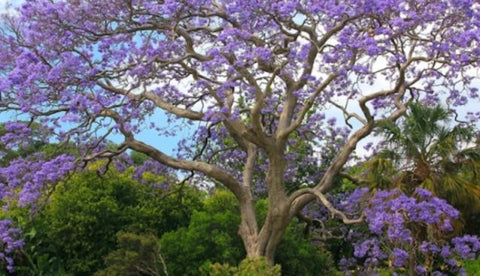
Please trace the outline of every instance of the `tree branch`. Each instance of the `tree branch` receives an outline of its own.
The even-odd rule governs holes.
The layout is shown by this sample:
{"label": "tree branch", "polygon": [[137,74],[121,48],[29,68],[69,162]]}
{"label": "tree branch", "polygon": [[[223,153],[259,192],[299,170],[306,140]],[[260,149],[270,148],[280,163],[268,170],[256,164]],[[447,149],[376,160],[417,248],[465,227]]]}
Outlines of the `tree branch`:
{"label": "tree branch", "polygon": [[198,121],[203,118],[203,114],[200,112],[180,108],[163,100],[158,96],[151,92],[145,91],[139,95],[134,94],[127,90],[121,89],[100,81],[97,81],[97,84],[104,89],[116,94],[123,95],[128,97],[132,99],[138,99],[143,96],[145,98],[153,102],[157,106],[162,109],[173,114],[180,117]]}
{"label": "tree branch", "polygon": [[294,200],[299,197],[303,195],[308,194],[312,195],[319,199],[324,206],[329,210],[331,214],[338,217],[346,224],[353,224],[362,222],[364,219],[364,214],[362,214],[359,218],[353,219],[349,218],[346,214],[339,210],[335,208],[322,192],[321,193],[318,189],[310,188],[304,188],[300,190],[299,190],[292,194],[292,199]]}
{"label": "tree branch", "polygon": [[239,200],[244,197],[244,190],[234,177],[219,167],[206,163],[198,161],[181,160],[167,155],[161,151],[151,146],[132,138],[126,141],[127,146],[131,149],[143,153],[157,161],[165,165],[178,169],[199,171],[218,181],[230,189]]}

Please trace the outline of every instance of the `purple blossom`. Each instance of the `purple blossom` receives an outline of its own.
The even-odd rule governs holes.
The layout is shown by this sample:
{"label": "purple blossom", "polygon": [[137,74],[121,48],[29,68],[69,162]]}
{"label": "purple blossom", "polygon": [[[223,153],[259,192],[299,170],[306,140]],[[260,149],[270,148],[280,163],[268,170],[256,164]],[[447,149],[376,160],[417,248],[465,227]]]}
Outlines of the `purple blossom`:
{"label": "purple blossom", "polygon": [[3,252],[0,256],[0,261],[6,262],[8,272],[13,273],[15,268],[13,268],[14,264],[12,257],[14,253],[18,250],[24,245],[23,241],[18,239],[22,231],[18,228],[15,228],[10,220],[0,220],[0,233],[1,247]]}
{"label": "purple blossom", "polygon": [[20,158],[10,162],[9,166],[0,168],[0,180],[3,184],[1,198],[10,197],[17,197],[19,206],[35,205],[36,201],[43,191],[48,188],[48,184],[54,184],[61,180],[70,172],[74,169],[74,165],[75,157],[63,154],[56,157],[50,160],[45,160],[41,154],[37,154],[27,159]]}
{"label": "purple blossom", "polygon": [[418,265],[417,267],[416,265],[415,272],[418,273],[419,275],[423,275],[427,273],[427,269],[423,266],[422,265]]}
{"label": "purple blossom", "polygon": [[432,197],[432,193],[429,191],[425,189],[419,188],[417,187],[415,190],[415,192],[421,199],[426,200]]}
{"label": "purple blossom", "polygon": [[464,259],[473,259],[477,256],[476,255],[480,250],[480,242],[477,236],[466,235],[462,237],[456,237],[452,239],[452,243],[454,244],[454,250]]}
{"label": "purple blossom", "polygon": [[20,146],[21,147],[25,147],[29,145],[32,139],[31,138],[32,131],[25,123],[17,122],[8,122],[4,124],[6,133],[0,138],[0,142],[4,144],[7,149],[9,149]]}
{"label": "purple blossom", "polygon": [[[350,269],[363,263],[364,269],[385,265],[384,260],[388,259],[395,268],[408,268],[414,260],[418,274],[426,274],[426,264],[439,268],[446,266],[452,271],[460,272],[461,267],[458,259],[474,259],[480,252],[480,240],[475,236],[454,237],[451,241],[444,238],[426,237],[426,239],[419,239],[419,233],[435,230],[439,233],[448,233],[454,228],[444,229],[445,222],[458,218],[458,212],[444,200],[432,196],[431,192],[421,189],[417,189],[414,197],[409,197],[397,190],[380,190],[369,196],[368,190],[355,190],[351,196],[344,195],[345,198],[351,198],[356,200],[341,200],[335,205],[342,210],[357,210],[347,206],[350,204],[358,207],[360,200],[369,202],[363,211],[370,231],[369,235],[357,235],[354,240],[354,256],[359,263],[347,265]],[[413,251],[417,257],[413,260],[409,258]],[[425,263],[417,262],[423,258],[431,261]],[[346,267],[346,258],[339,266]],[[349,240],[348,235],[345,240]],[[388,256],[386,252],[391,252]]]}
{"label": "purple blossom", "polygon": [[443,246],[440,252],[440,256],[445,259],[451,255],[451,252],[450,245],[447,244]]}
{"label": "purple blossom", "polygon": [[386,258],[387,258],[387,256],[383,250],[382,251],[381,246],[379,240],[375,238],[373,238],[364,241],[355,245],[354,248],[354,256],[358,258],[366,258],[364,257],[370,258],[371,261],[378,260],[382,260]]}
{"label": "purple blossom", "polygon": [[394,260],[393,265],[396,267],[401,267],[405,265],[409,257],[409,255],[405,250],[397,248],[394,248],[393,251]]}

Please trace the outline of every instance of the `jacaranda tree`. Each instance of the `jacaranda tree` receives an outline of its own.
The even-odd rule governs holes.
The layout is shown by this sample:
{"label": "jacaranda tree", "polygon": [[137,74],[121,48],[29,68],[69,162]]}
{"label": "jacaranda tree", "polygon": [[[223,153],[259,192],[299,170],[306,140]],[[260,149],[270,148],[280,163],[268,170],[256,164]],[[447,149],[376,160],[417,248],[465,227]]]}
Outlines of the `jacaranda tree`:
{"label": "jacaranda tree", "polygon": [[[140,152],[169,167],[190,172],[232,191],[239,203],[241,212],[239,231],[248,257],[266,256],[272,263],[276,249],[289,222],[308,203],[317,198],[345,223],[358,221],[333,208],[324,195],[351,157],[360,141],[369,135],[378,125],[395,120],[405,113],[407,101],[416,100],[432,103],[445,100],[453,108],[477,97],[477,90],[471,85],[480,55],[480,7],[474,0],[456,0],[261,0],[116,0],[106,1],[84,0],[29,0],[14,14],[3,18],[0,34],[0,110],[14,110],[33,121],[37,121],[61,139],[83,144],[83,161],[114,157],[129,149]],[[73,167],[71,158],[60,156],[53,160],[44,160],[40,155],[15,161],[0,172],[2,202],[9,203],[18,197],[21,204],[31,206],[43,189]],[[161,136],[174,135],[184,123],[197,131],[194,136],[180,143],[178,154],[171,155],[138,139],[138,134],[150,127]],[[3,142],[18,148],[29,132],[26,125],[10,123],[5,125],[10,134]],[[268,212],[264,223],[260,226],[254,213],[255,191],[266,191],[268,198]],[[104,147],[102,141],[112,135],[121,135],[125,140],[116,148]],[[345,116],[345,122],[336,123],[334,118],[326,116],[331,109]],[[156,119],[162,112],[168,115],[170,127],[157,123]],[[308,153],[294,151],[306,142],[311,143]],[[323,158],[325,148],[331,154],[333,141],[335,158]],[[298,169],[312,166],[325,169],[317,171]],[[47,170],[43,162],[60,168]]]}

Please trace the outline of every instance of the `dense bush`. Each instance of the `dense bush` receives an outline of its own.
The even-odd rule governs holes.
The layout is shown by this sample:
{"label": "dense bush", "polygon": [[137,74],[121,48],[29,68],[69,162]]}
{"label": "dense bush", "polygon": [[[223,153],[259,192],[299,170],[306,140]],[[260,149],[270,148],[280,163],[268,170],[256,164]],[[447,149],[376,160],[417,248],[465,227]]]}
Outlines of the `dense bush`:
{"label": "dense bush", "polygon": [[270,266],[265,258],[260,258],[253,259],[246,259],[241,262],[237,267],[226,264],[220,264],[216,263],[211,265],[206,266],[204,270],[208,275],[213,276],[281,276],[281,270],[279,265]]}
{"label": "dense bush", "polygon": [[39,214],[23,228],[26,228],[24,257],[19,260],[20,271],[25,270],[25,266],[34,271],[37,266],[43,266],[42,270],[48,269],[55,271],[63,269],[75,275],[89,275],[103,267],[103,260],[116,246],[116,235],[120,230],[135,233],[150,233],[159,237],[165,232],[174,230],[178,227],[188,225],[189,218],[193,210],[199,210],[202,193],[191,188],[172,185],[169,190],[162,188],[156,188],[134,181],[131,176],[132,170],[120,173],[112,169],[100,177],[95,170],[76,174],[70,179],[58,185],[52,195],[51,200]]}
{"label": "dense bush", "polygon": [[232,194],[224,191],[218,191],[215,195],[207,199],[204,204],[203,211],[194,211],[188,227],[178,229],[174,232],[164,234],[161,239],[162,250],[168,269],[169,274],[174,275],[198,275],[199,269],[204,263],[211,262],[227,263],[236,266],[245,256],[241,239],[237,234],[238,227],[240,220],[238,205],[234,199]]}
{"label": "dense bush", "polygon": [[120,232],[117,235],[117,249],[108,254],[105,259],[106,268],[95,273],[96,276],[131,276],[142,275],[159,276],[159,264],[164,264],[162,261],[158,238],[152,234],[144,234],[140,235],[132,233]]}
{"label": "dense bush", "polygon": [[281,264],[281,271],[283,276],[292,276],[301,275],[305,276],[328,275],[334,275],[335,267],[330,253],[320,246],[315,246],[308,238],[303,237],[300,226],[297,230],[295,227],[297,223],[293,222],[287,230],[282,241],[279,246],[275,259],[276,263]]}

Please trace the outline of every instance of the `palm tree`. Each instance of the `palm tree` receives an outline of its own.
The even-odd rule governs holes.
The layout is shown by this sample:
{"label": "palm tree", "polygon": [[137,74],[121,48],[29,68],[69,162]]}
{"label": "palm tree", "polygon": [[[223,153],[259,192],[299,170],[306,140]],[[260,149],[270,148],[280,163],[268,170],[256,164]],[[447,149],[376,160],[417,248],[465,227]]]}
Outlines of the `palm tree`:
{"label": "palm tree", "polygon": [[480,151],[478,146],[475,142],[476,136],[473,128],[460,123],[450,128],[450,113],[440,106],[429,107],[416,103],[409,105],[409,110],[406,116],[396,124],[392,122],[383,125],[380,129],[380,133],[386,138],[384,146],[379,152],[376,157],[367,162],[367,182],[376,188],[399,188],[411,194],[416,186],[428,189],[438,196],[445,199],[465,214],[480,210]]}

